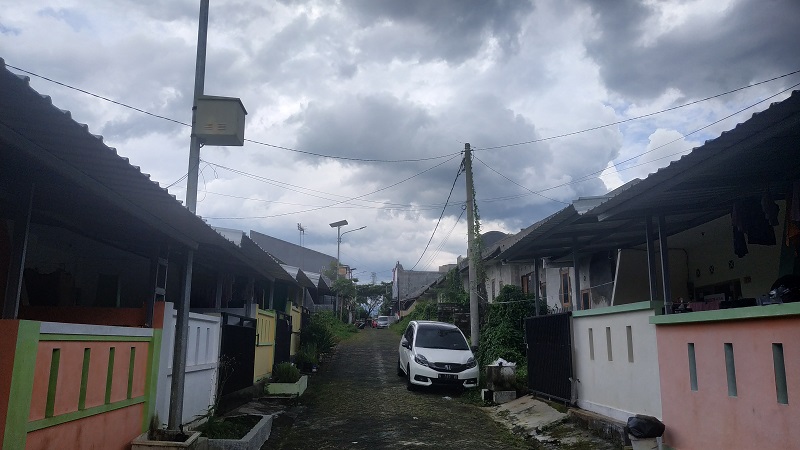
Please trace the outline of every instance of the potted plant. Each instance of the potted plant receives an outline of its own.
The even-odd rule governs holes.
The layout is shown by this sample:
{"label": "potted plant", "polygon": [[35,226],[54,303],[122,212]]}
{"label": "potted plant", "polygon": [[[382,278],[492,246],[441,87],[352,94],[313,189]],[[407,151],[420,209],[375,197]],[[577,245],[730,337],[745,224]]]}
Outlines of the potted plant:
{"label": "potted plant", "polygon": [[273,371],[272,377],[266,385],[266,390],[268,394],[297,395],[301,395],[307,389],[307,375],[302,375],[297,367],[287,362],[276,365]]}

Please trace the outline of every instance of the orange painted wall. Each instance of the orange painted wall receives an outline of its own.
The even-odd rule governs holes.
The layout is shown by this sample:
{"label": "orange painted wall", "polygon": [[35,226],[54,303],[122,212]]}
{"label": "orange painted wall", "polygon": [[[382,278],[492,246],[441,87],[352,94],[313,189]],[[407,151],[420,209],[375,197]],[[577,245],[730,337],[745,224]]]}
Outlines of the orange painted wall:
{"label": "orange painted wall", "polygon": [[41,341],[38,346],[29,419],[33,421],[45,418],[45,414],[50,372],[52,349],[60,348],[60,361],[57,379],[54,409],[54,416],[78,410],[79,397],[84,353],[84,349],[90,348],[89,377],[87,381],[86,408],[105,404],[105,398],[109,352],[111,347],[116,347],[111,392],[111,403],[127,399],[127,390],[131,347],[136,348],[132,394],[133,398],[143,395],[145,388],[148,342],[85,342],[63,341]]}
{"label": "orange painted wall", "polygon": [[90,449],[105,450],[125,450],[130,448],[130,442],[141,433],[141,426],[144,409],[144,404],[137,404],[128,407],[32,432],[27,435],[26,449],[36,450],[53,449],[65,449],[86,450]]}
{"label": "orange painted wall", "polygon": [[19,327],[19,321],[13,320],[0,320],[0,445],[4,441],[5,429],[13,369],[16,349],[17,335]]}
{"label": "orange painted wall", "polygon": [[[657,325],[658,356],[660,372],[663,419],[666,426],[664,442],[675,449],[706,449],[719,448],[742,449],[800,449],[800,316],[772,319],[751,319],[678,325]],[[772,343],[782,343],[783,347],[788,393],[788,405],[777,402]],[[736,397],[729,396],[724,347],[725,342],[733,345],[737,393]],[[691,391],[688,356],[688,343],[694,343],[697,373],[697,391]]]}

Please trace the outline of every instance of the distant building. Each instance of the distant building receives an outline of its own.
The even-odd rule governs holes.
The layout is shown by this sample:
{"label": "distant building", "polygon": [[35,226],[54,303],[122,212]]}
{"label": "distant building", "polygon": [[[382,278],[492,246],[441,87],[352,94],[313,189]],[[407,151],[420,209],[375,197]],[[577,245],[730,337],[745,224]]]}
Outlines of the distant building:
{"label": "distant building", "polygon": [[[421,271],[405,270],[398,261],[393,271],[393,279],[392,286],[393,298],[398,302],[393,307],[393,309],[397,308],[400,303],[415,299],[417,298],[411,295],[442,277],[447,271],[441,269],[445,269],[449,266],[444,266],[440,267],[440,271]],[[406,309],[401,306],[399,310]]]}

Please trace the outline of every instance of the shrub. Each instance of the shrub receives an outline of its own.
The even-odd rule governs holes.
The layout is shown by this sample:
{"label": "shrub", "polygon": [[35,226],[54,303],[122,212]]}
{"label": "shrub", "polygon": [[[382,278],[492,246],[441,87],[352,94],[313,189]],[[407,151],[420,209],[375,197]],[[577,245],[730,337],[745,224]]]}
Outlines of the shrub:
{"label": "shrub", "polygon": [[518,366],[524,363],[526,354],[524,340],[524,319],[534,315],[535,301],[524,294],[518,286],[505,285],[496,299],[496,303],[490,304],[487,313],[486,322],[481,332],[477,357],[480,367],[484,367],[498,358],[502,358],[510,362],[515,362]]}
{"label": "shrub", "polygon": [[295,360],[298,365],[309,364],[313,365],[318,363],[318,352],[316,343],[312,342],[305,342],[301,344],[300,348],[295,356]]}
{"label": "shrub", "polygon": [[283,362],[275,366],[272,376],[273,382],[278,383],[295,383],[301,378],[301,374],[298,368],[287,362]]}
{"label": "shrub", "polygon": [[392,329],[400,333],[402,333],[407,327],[410,321],[415,320],[437,320],[438,308],[436,303],[430,303],[426,301],[417,301],[414,310],[397,323],[392,325]]}

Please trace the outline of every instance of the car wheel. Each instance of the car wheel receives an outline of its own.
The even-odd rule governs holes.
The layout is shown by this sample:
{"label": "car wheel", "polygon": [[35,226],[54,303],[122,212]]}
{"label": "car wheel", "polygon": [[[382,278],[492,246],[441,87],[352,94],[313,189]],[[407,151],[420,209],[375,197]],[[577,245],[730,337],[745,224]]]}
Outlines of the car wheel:
{"label": "car wheel", "polygon": [[401,377],[405,375],[403,371],[401,365],[400,360],[398,357],[397,368],[397,375]]}
{"label": "car wheel", "polygon": [[408,391],[413,391],[416,389],[416,385],[415,385],[411,382],[411,378],[412,376],[410,370],[410,366],[411,365],[407,366],[407,371],[406,386]]}

